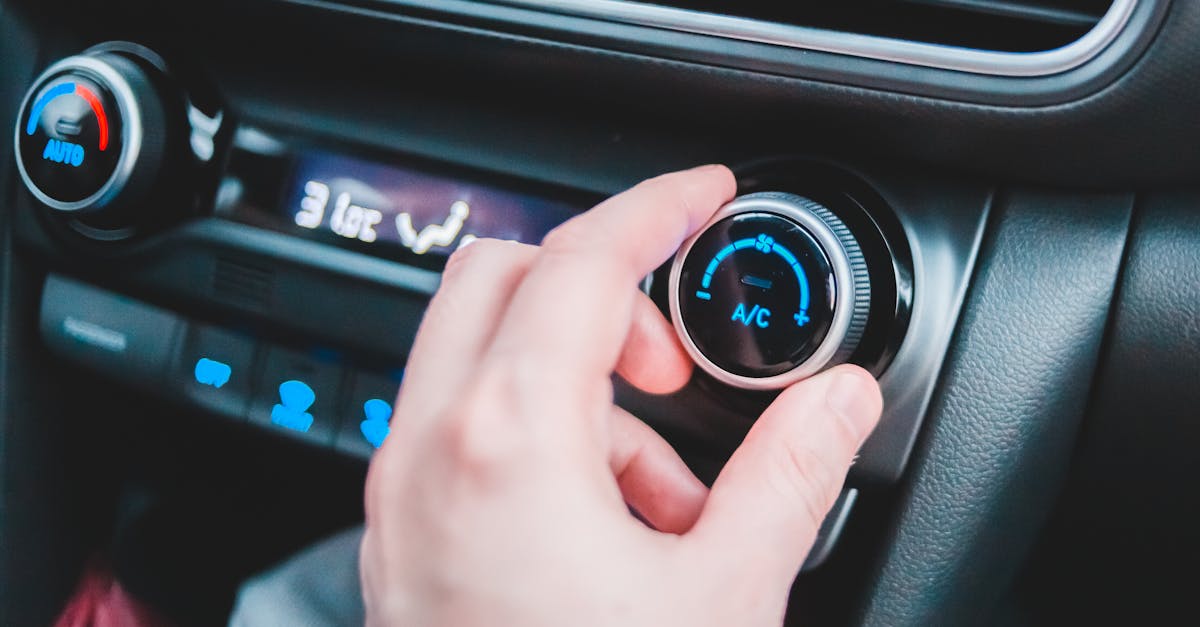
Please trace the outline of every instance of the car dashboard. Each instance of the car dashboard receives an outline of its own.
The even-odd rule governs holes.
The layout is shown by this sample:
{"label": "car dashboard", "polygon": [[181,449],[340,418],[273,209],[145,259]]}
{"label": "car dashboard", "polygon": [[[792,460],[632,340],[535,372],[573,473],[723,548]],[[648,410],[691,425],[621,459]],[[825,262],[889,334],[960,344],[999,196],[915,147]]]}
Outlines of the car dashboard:
{"label": "car dashboard", "polygon": [[[739,206],[719,243],[699,238],[641,284],[679,333],[699,367],[683,391],[653,396],[616,381],[616,400],[668,439],[702,480],[710,483],[781,385],[840,362],[858,363],[880,381],[885,408],[793,589],[787,624],[1023,624],[1187,620],[1187,583],[1172,574],[1200,553],[1191,528],[1200,377],[1200,121],[1199,4],[1162,0],[859,0],[822,6],[714,0],[270,0],[168,3],[0,0],[0,115],[14,134],[0,161],[0,624],[50,623],[87,564],[108,563],[127,589],[179,625],[225,622],[239,583],[311,542],[362,520],[362,485],[368,460],[387,436],[409,349],[449,254],[481,237],[536,243],[557,225],[644,178],[705,163],[727,163],[738,179]],[[756,250],[757,276],[725,277],[721,264]]]}

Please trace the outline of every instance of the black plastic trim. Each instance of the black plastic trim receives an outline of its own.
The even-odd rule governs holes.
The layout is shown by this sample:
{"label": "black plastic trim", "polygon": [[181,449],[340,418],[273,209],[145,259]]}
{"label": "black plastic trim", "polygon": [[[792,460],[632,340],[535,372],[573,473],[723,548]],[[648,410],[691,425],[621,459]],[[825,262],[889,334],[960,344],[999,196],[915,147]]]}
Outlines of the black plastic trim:
{"label": "black plastic trim", "polygon": [[542,12],[508,6],[469,2],[452,2],[434,7],[418,0],[351,0],[333,3],[325,0],[273,0],[308,7],[492,37],[516,38],[529,42],[550,42],[618,53],[624,53],[755,72],[974,103],[1025,107],[1067,103],[1094,94],[1116,79],[1137,60],[1153,38],[1166,13],[1171,0],[1143,0],[1136,7],[1124,29],[1104,51],[1077,68],[1059,74],[1033,78],[989,76],[757,43]]}

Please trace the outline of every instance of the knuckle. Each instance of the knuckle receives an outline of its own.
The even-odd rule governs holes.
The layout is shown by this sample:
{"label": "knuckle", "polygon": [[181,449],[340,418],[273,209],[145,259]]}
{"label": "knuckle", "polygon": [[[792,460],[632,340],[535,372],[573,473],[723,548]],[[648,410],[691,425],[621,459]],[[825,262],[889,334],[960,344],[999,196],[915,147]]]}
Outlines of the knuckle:
{"label": "knuckle", "polygon": [[653,228],[658,232],[679,234],[680,238],[687,234],[687,230],[700,205],[704,204],[706,199],[700,196],[702,189],[677,173],[670,173],[646,180],[637,186],[637,194],[646,199],[646,204],[656,209],[650,219],[654,224]]}
{"label": "knuckle", "polygon": [[866,435],[849,420],[840,416],[831,415],[826,418],[828,422],[828,440],[825,444],[829,450],[840,458],[848,459],[856,453]]}
{"label": "knuckle", "polygon": [[828,460],[812,447],[803,445],[788,445],[781,448],[775,464],[775,482],[777,490],[786,498],[793,499],[802,507],[806,520],[814,529],[819,528],[833,502],[840,486],[839,476],[836,469],[832,468]]}
{"label": "knuckle", "polygon": [[807,381],[787,389],[782,393],[780,403],[804,408],[814,416],[814,428],[810,430],[809,438],[815,437],[819,442],[820,447],[835,459],[842,457],[848,458],[854,454],[868,434],[851,421],[814,402],[814,394],[820,394],[819,389],[812,388]]}
{"label": "knuckle", "polygon": [[[368,527],[382,517],[386,518],[393,509],[391,500],[399,491],[399,486],[407,481],[412,475],[412,468],[404,456],[398,454],[394,447],[384,446],[372,458],[369,465],[363,492],[365,520]],[[397,438],[390,438],[389,442],[397,442]]]}
{"label": "knuckle", "polygon": [[625,257],[613,254],[613,244],[620,239],[607,231],[603,221],[592,221],[592,223],[578,222],[567,222],[551,231],[543,240],[538,264],[547,267],[561,267],[571,265],[602,265],[606,267],[617,267],[626,261]]}
{"label": "knuckle", "polygon": [[542,247],[544,254],[551,256],[555,256],[572,253],[580,250],[586,246],[586,237],[579,227],[579,222],[571,220],[554,228],[543,238]]}
{"label": "knuckle", "polygon": [[644,180],[638,185],[659,189],[669,189],[678,185],[680,181],[683,172],[677,171],[663,173],[658,175]]}
{"label": "knuckle", "polygon": [[686,210],[692,208],[693,202],[694,186],[690,184],[678,173],[668,173],[647,180],[642,183],[647,191],[660,200],[671,202]]}
{"label": "knuckle", "polygon": [[462,246],[454,250],[446,262],[443,274],[443,282],[451,281],[475,267],[485,267],[489,261],[493,262],[505,255],[509,248],[506,244],[511,243],[487,238],[481,238],[466,246]]}
{"label": "knuckle", "polygon": [[499,454],[495,441],[491,436],[493,431],[487,427],[487,423],[469,409],[457,405],[444,418],[441,432],[444,450],[456,466],[470,468],[491,466],[499,460]]}
{"label": "knuckle", "polygon": [[373,459],[370,468],[369,466],[364,488],[364,509],[365,525],[370,526],[376,521],[377,513],[384,507],[381,501],[381,491],[379,485],[382,480],[378,477],[380,472],[378,463]]}
{"label": "knuckle", "polygon": [[507,412],[500,408],[511,406],[504,398],[484,391],[473,391],[454,404],[443,414],[439,428],[441,449],[455,468],[469,476],[485,477],[494,474],[496,470],[508,464],[522,455],[519,439],[506,419]]}

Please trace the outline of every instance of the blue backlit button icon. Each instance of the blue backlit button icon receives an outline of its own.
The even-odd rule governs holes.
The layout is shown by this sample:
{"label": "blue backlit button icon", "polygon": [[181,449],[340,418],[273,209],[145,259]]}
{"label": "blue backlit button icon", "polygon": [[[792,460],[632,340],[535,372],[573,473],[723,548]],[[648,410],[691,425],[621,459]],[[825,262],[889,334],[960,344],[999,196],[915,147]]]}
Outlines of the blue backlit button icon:
{"label": "blue backlit button icon", "polygon": [[193,374],[197,383],[219,389],[229,382],[232,372],[232,368],[228,364],[212,359],[205,357],[201,357],[196,363],[193,370]]}
{"label": "blue backlit button icon", "polygon": [[[248,414],[249,422],[319,445],[332,445],[337,428],[345,422],[336,402],[342,395],[344,373],[332,354],[313,351],[302,352],[275,346],[267,345],[257,370],[257,379]],[[359,419],[354,419],[355,430]]]}
{"label": "blue backlit button icon", "polygon": [[381,399],[375,398],[366,401],[363,405],[363,411],[366,418],[358,425],[364,438],[376,449],[380,447],[390,432],[389,422],[392,416],[393,410],[391,404]]}
{"label": "blue backlit button icon", "polygon": [[390,423],[394,416],[394,404],[403,374],[402,370],[390,371],[354,371],[339,413],[342,418],[335,440],[335,447],[348,454],[361,458],[368,458],[381,446],[391,432]]}
{"label": "blue backlit button icon", "polygon": [[[179,383],[178,390],[186,401],[201,409],[236,420],[244,420],[251,394],[252,379],[248,374],[255,359],[257,344],[249,337],[218,327],[193,323],[188,326],[182,346],[172,367],[171,380]],[[275,401],[273,387],[271,401]],[[292,377],[281,377],[276,382]]]}
{"label": "blue backlit button icon", "polygon": [[289,380],[279,386],[280,403],[274,405],[271,411],[271,422],[276,425],[304,433],[308,432],[313,423],[313,416],[308,411],[316,400],[315,392],[305,383],[295,380]]}

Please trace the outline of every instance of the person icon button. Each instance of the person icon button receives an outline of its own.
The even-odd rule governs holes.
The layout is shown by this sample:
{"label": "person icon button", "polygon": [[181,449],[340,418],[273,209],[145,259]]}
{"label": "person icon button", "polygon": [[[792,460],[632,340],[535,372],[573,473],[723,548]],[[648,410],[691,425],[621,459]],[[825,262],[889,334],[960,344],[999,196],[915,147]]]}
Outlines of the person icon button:
{"label": "person icon button", "polygon": [[352,422],[356,431],[360,419],[344,420],[337,401],[343,396],[344,369],[330,355],[313,351],[303,352],[267,344],[259,365],[255,368],[257,376],[247,415],[249,423],[320,446],[332,446],[335,434],[342,423]]}
{"label": "person icon button", "polygon": [[395,402],[403,371],[398,369],[389,371],[367,370],[356,370],[352,374],[339,412],[343,418],[335,439],[335,447],[342,452],[363,459],[369,458],[381,447],[392,431],[391,424],[396,418]]}
{"label": "person icon button", "polygon": [[271,422],[276,425],[303,433],[307,433],[312,426],[314,420],[312,414],[308,412],[316,399],[316,394],[308,385],[301,381],[295,380],[288,380],[279,386],[280,403],[274,405],[271,411]]}
{"label": "person icon button", "polygon": [[392,416],[393,410],[388,402],[377,398],[373,398],[363,403],[363,411],[366,418],[360,424],[360,431],[365,439],[376,449],[380,448],[390,432],[389,422]]}

